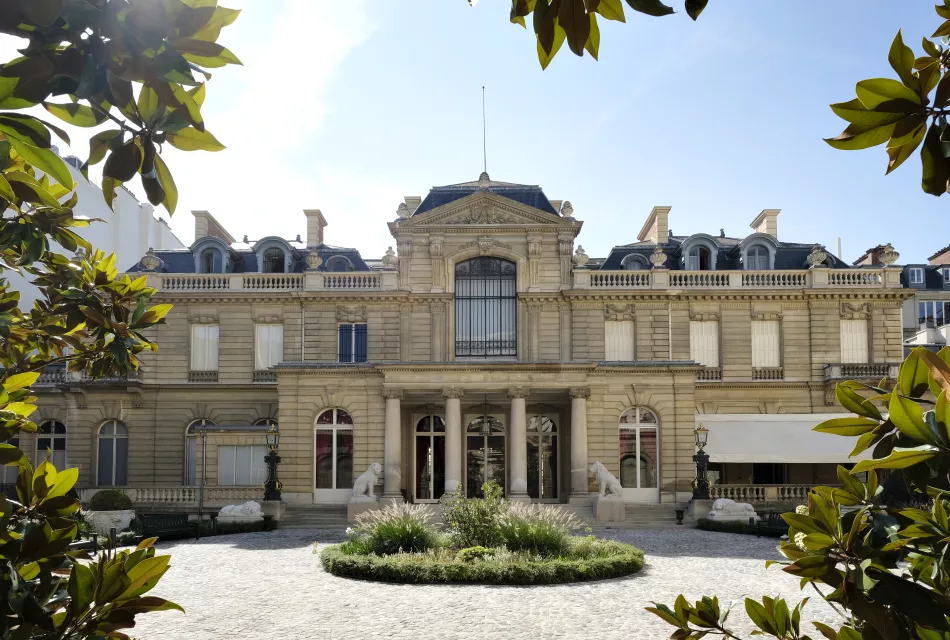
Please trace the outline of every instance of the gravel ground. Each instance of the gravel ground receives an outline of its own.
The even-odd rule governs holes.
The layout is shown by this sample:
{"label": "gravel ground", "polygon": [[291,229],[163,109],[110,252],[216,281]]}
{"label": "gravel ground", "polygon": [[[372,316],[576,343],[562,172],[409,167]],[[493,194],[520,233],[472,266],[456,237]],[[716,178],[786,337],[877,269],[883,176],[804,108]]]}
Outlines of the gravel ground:
{"label": "gravel ground", "polygon": [[[765,571],[764,560],[778,557],[775,539],[683,529],[601,531],[597,534],[634,544],[646,551],[646,565],[638,575],[600,582],[530,587],[400,585],[355,581],[324,573],[311,543],[339,542],[344,534],[339,530],[292,530],[242,534],[159,545],[159,553],[172,553],[172,567],[152,594],[170,598],[186,608],[187,614],[172,611],[139,616],[134,636],[146,640],[165,638],[213,639],[220,638],[424,638],[428,639],[485,638],[580,638],[638,640],[669,638],[672,628],[642,609],[652,600],[671,604],[679,592],[691,599],[716,592],[723,603],[749,595],[784,595],[794,603],[800,598],[797,580],[775,567]],[[835,615],[824,602],[812,597],[803,618],[835,622]],[[733,613],[738,631],[750,630],[741,602]]]}

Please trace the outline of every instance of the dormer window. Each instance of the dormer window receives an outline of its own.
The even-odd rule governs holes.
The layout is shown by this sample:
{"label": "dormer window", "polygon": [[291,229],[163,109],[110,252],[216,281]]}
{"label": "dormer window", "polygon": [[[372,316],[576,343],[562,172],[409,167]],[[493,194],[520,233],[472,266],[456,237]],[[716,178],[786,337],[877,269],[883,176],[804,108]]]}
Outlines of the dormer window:
{"label": "dormer window", "polygon": [[349,259],[343,256],[334,256],[329,259],[326,264],[326,271],[333,272],[349,272],[355,270]]}
{"label": "dormer window", "polygon": [[950,284],[950,267],[946,267],[942,269],[943,278],[943,282],[946,284]]}
{"label": "dormer window", "polygon": [[686,270],[697,271],[706,271],[712,269],[711,252],[707,246],[692,246],[688,251],[686,259]]}
{"label": "dormer window", "polygon": [[204,250],[200,255],[200,273],[219,273],[221,270],[221,264],[219,253],[214,249],[209,248]]}
{"label": "dormer window", "polygon": [[264,254],[263,271],[265,273],[285,273],[285,258],[284,253],[280,248],[273,247],[266,250]]}
{"label": "dormer window", "polygon": [[621,263],[623,270],[644,270],[648,269],[646,261],[643,257],[635,254],[631,254],[624,257]]}
{"label": "dormer window", "polygon": [[911,284],[924,284],[924,271],[922,267],[909,268],[909,280]]}
{"label": "dormer window", "polygon": [[756,245],[749,248],[744,259],[744,270],[765,270],[769,269],[769,252],[764,246]]}

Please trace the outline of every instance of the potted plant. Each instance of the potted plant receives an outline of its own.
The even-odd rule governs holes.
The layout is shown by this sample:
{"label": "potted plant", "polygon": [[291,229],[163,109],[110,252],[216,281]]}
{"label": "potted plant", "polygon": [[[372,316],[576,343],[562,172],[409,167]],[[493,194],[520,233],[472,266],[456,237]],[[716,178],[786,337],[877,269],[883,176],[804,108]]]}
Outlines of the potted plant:
{"label": "potted plant", "polygon": [[112,528],[120,532],[129,527],[135,516],[130,498],[121,490],[113,489],[106,489],[97,492],[89,502],[88,509],[84,514],[85,520],[96,533],[104,536],[108,536]]}

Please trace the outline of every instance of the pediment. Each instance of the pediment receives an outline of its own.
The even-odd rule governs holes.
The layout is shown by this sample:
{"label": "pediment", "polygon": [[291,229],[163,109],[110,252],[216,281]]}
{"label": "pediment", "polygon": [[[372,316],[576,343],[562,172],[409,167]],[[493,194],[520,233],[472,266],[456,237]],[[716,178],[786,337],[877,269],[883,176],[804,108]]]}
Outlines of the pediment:
{"label": "pediment", "polygon": [[401,230],[412,228],[442,226],[531,226],[572,227],[579,223],[574,220],[551,214],[490,192],[484,192],[470,195],[419,215],[400,220],[398,224]]}

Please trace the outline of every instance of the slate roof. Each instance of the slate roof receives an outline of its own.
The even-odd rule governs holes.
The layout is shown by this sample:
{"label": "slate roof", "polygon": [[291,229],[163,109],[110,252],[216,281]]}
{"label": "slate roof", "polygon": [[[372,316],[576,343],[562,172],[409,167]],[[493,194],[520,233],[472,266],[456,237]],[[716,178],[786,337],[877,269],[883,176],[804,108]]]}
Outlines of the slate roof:
{"label": "slate roof", "polygon": [[[631,254],[641,256],[648,266],[652,265],[650,257],[656,245],[654,241],[641,241],[623,245],[615,246],[607,257],[598,264],[592,258],[588,264],[588,268],[595,268],[603,270],[623,270],[622,260]],[[779,242],[775,254],[774,269],[801,269],[807,267],[807,258],[814,244]],[[741,253],[739,246],[743,239],[709,234],[716,245],[716,270],[742,270]],[[682,245],[690,236],[675,236],[671,235],[667,244],[660,244],[667,256],[666,269],[681,270],[686,268],[682,265]],[[831,268],[851,268],[847,263],[828,252]]]}
{"label": "slate roof", "polygon": [[932,260],[936,258],[938,256],[949,250],[950,250],[950,245],[947,245],[937,251],[928,258],[928,260]]}
{"label": "slate roof", "polygon": [[[918,264],[908,264],[903,266],[901,276],[901,282],[903,286],[907,288],[934,291],[950,291],[950,282],[946,282],[942,271],[948,267],[945,265],[933,265],[925,263]],[[924,276],[924,282],[920,283],[911,283],[910,278],[909,271],[915,268],[919,268],[923,270]]]}
{"label": "slate roof", "polygon": [[[154,251],[163,262],[163,266],[157,271],[164,273],[195,273],[195,262],[192,249],[182,249]],[[257,256],[250,243],[236,242],[231,244],[231,268],[228,273],[257,273],[259,269]],[[346,257],[354,267],[354,271],[371,271],[357,249],[322,244],[315,249],[324,261],[317,271],[326,271],[329,259],[338,255]],[[306,243],[287,240],[292,250],[290,273],[300,273],[306,270]],[[134,272],[145,271],[139,262],[128,270]]]}
{"label": "slate roof", "polygon": [[479,191],[487,191],[554,215],[561,215],[553,207],[540,186],[519,184],[489,180],[487,174],[483,174],[483,178],[477,181],[467,182],[437,187],[433,187],[413,213],[413,215],[418,215],[473,194]]}

